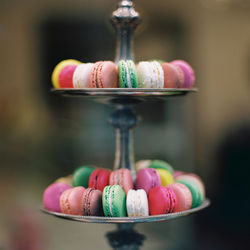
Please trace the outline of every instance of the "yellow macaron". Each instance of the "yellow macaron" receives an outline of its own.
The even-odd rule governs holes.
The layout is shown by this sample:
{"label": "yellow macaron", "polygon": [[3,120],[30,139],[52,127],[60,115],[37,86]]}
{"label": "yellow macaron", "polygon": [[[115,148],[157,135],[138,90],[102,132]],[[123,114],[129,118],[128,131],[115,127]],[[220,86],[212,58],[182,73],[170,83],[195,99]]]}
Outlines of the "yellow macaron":
{"label": "yellow macaron", "polygon": [[59,75],[61,71],[65,66],[72,65],[77,65],[81,64],[81,62],[73,59],[67,59],[69,60],[64,60],[62,61],[58,64],[57,64],[53,71],[51,79],[52,81],[53,86],[56,88],[60,88],[59,82],[58,78],[59,80]]}
{"label": "yellow macaron", "polygon": [[174,179],[171,173],[166,170],[162,169],[156,169],[160,176],[161,181],[161,185],[163,186],[167,186],[169,184],[174,183]]}

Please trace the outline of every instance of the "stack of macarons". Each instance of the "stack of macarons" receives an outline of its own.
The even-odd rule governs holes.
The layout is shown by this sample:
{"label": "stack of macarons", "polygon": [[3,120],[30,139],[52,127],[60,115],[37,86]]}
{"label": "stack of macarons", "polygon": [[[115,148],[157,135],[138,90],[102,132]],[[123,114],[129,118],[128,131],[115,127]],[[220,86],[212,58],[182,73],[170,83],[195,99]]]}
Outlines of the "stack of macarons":
{"label": "stack of macarons", "polygon": [[182,60],[175,60],[169,63],[155,60],[151,61],[140,61],[137,65],[131,60],[120,60],[117,65],[110,61],[100,61],[93,63],[81,63],[80,61],[69,59],[61,62],[56,66],[52,74],[52,83],[55,88],[113,88],[156,88],[160,89],[165,88],[192,88],[195,81],[195,74],[193,68],[186,62]]}
{"label": "stack of macarons", "polygon": [[194,174],[175,171],[171,165],[164,161],[158,160],[143,160],[136,163],[136,168],[137,174],[133,182],[131,171],[127,169],[121,169],[112,171],[94,166],[89,165],[80,167],[75,170],[72,175],[60,178],[46,188],[43,194],[43,204],[46,209],[52,211],[66,214],[90,216],[124,217],[126,216],[135,217],[164,214],[183,211],[192,208],[200,206],[205,198],[205,189],[204,184],[200,177]]}

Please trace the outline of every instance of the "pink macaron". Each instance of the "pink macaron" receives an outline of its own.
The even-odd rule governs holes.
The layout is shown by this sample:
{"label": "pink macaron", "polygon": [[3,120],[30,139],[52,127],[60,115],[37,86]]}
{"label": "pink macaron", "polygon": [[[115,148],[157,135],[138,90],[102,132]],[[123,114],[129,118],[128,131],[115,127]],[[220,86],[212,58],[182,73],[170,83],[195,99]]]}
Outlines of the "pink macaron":
{"label": "pink macaron", "polygon": [[122,168],[111,172],[109,180],[109,185],[119,185],[122,187],[126,194],[127,194],[130,189],[133,189],[133,184],[132,175],[129,169]]}
{"label": "pink macaron", "polygon": [[60,204],[61,212],[67,214],[78,215],[82,215],[83,211],[82,212],[83,206],[82,204],[83,200],[83,195],[85,188],[80,186],[73,188],[64,191],[60,197]]}
{"label": "pink macaron", "polygon": [[73,78],[74,72],[77,67],[77,65],[68,65],[63,68],[59,74],[59,78],[58,79],[60,88],[73,88]]}
{"label": "pink macaron", "polygon": [[186,173],[187,172],[176,170],[178,171],[174,171],[173,176],[175,180],[177,177],[182,175]]}
{"label": "pink macaron", "polygon": [[164,74],[164,88],[182,88],[184,85],[184,74],[182,70],[177,66],[173,64],[167,63],[162,63],[161,67],[162,66]]}
{"label": "pink macaron", "polygon": [[148,195],[149,190],[156,186],[160,186],[161,184],[161,180],[159,174],[156,169],[148,168],[143,168],[139,170],[136,176],[135,184],[135,188],[138,189],[144,189]]}
{"label": "pink macaron", "polygon": [[53,183],[46,188],[43,194],[43,204],[46,209],[52,211],[56,212],[60,212],[61,211],[60,206],[60,202],[59,202],[61,194],[66,190],[67,190],[73,187],[69,185],[64,183]]}
{"label": "pink macaron", "polygon": [[190,191],[184,184],[178,183],[171,183],[173,184],[169,184],[167,187],[171,188],[174,192],[176,196],[177,202],[175,207],[174,212],[178,212],[190,209],[192,205],[192,195]]}
{"label": "pink macaron", "polygon": [[113,62],[109,61],[99,61],[94,64],[94,65],[91,72],[89,82],[89,86],[92,88],[114,88],[118,86],[118,71],[117,67]]}
{"label": "pink macaron", "polygon": [[175,207],[177,204],[177,200],[176,196],[174,192],[171,188],[167,187],[160,186],[156,186],[149,191],[148,197],[149,207],[149,211],[150,215],[158,215],[162,214],[171,213],[174,211]]}
{"label": "pink macaron", "polygon": [[96,190],[92,188],[86,188],[83,193],[81,202],[82,206],[82,214],[86,216],[99,216],[103,215],[102,202],[102,193],[100,190]]}
{"label": "pink macaron", "polygon": [[193,69],[186,61],[180,60],[175,60],[170,63],[174,65],[180,67],[184,74],[184,88],[190,88],[194,85],[195,79],[195,74]]}

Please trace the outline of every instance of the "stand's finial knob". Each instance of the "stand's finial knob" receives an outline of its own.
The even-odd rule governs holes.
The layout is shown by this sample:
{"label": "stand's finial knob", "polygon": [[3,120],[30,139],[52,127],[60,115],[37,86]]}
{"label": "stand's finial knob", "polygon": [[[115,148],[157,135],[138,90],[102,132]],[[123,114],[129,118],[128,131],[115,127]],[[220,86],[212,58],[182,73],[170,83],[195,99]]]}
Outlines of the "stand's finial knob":
{"label": "stand's finial knob", "polygon": [[123,59],[127,60],[132,59],[133,61],[133,44],[132,42],[133,32],[136,28],[140,21],[140,17],[138,12],[135,11],[132,0],[123,0],[118,2],[118,9],[114,11],[112,15],[111,20],[116,30],[117,36],[117,41],[116,54],[115,61],[117,64],[119,60]]}

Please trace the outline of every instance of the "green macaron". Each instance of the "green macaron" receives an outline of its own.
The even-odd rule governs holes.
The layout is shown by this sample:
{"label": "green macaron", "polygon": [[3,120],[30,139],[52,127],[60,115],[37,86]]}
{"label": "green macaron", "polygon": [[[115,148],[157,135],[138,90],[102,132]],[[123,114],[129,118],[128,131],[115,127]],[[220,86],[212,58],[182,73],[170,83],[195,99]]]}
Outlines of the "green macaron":
{"label": "green macaron", "polygon": [[152,160],[149,165],[148,167],[150,168],[159,169],[163,169],[167,171],[173,175],[174,171],[173,167],[168,163],[164,161],[160,160]]}
{"label": "green macaron", "polygon": [[185,185],[190,190],[192,197],[192,207],[190,208],[194,208],[197,207],[201,205],[203,201],[202,194],[202,192],[197,184],[191,181],[187,180],[179,180],[181,181],[177,181],[177,182]]}
{"label": "green macaron", "polygon": [[86,188],[88,188],[88,186],[89,178],[91,174],[94,170],[95,168],[92,166],[82,166],[78,168],[73,172],[72,181],[72,183],[74,187],[78,186],[82,186]]}
{"label": "green macaron", "polygon": [[134,62],[131,60],[120,60],[118,64],[118,70],[120,87],[123,88],[137,88],[138,86],[138,82],[137,78],[136,69]]}
{"label": "green macaron", "polygon": [[126,196],[124,190],[118,185],[115,185],[111,186],[106,186],[103,191],[102,201],[103,205],[103,211],[105,216],[108,217],[123,217],[127,216],[126,205]]}

